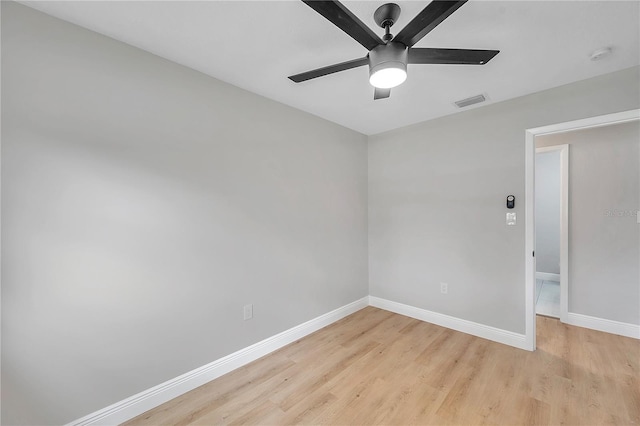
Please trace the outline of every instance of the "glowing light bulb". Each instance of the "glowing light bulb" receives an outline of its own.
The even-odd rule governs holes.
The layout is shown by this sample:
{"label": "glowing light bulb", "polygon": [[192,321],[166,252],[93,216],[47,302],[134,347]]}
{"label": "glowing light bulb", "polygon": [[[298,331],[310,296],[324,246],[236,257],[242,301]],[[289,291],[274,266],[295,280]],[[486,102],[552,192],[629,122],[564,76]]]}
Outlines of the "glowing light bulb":
{"label": "glowing light bulb", "polygon": [[[387,63],[381,64],[387,66],[380,69],[372,69],[370,76],[370,84],[378,88],[387,89],[395,87],[403,83],[407,79],[406,67],[401,63]],[[398,65],[396,66],[390,66],[392,65]]]}

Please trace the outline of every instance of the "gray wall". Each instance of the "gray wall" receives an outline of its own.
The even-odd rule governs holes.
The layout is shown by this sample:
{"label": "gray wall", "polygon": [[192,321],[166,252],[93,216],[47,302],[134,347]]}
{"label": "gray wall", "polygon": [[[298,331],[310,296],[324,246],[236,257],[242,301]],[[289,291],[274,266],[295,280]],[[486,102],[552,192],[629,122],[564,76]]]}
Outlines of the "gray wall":
{"label": "gray wall", "polygon": [[581,314],[633,324],[640,324],[640,226],[635,218],[640,205],[640,124],[635,122],[535,138],[538,146],[570,144],[569,171],[569,312]]}
{"label": "gray wall", "polygon": [[[367,295],[367,149],[365,136],[231,86],[184,67],[14,3],[2,2],[2,424],[58,424],[73,420]],[[254,303],[254,320],[243,322],[242,306]]]}
{"label": "gray wall", "polygon": [[560,151],[555,151],[536,153],[535,166],[535,212],[536,268],[537,272],[560,274],[560,200],[561,194]]}
{"label": "gray wall", "polygon": [[[629,69],[381,134],[369,138],[369,276],[371,295],[518,333],[525,332],[525,237],[524,233],[525,129],[631,109],[640,107],[639,68]],[[516,195],[517,226],[505,226],[505,197],[510,194]],[[448,294],[440,294],[439,282],[449,283]]]}

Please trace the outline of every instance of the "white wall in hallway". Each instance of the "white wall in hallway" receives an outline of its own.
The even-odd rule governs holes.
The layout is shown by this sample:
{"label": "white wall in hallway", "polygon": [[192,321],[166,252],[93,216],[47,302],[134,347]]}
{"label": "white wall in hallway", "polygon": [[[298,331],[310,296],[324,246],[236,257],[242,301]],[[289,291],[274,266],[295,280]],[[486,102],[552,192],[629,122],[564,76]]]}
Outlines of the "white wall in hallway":
{"label": "white wall in hallway", "polygon": [[560,151],[549,151],[536,153],[535,174],[535,185],[536,249],[536,266],[537,272],[555,274],[560,274],[560,185],[561,181],[560,164]]}

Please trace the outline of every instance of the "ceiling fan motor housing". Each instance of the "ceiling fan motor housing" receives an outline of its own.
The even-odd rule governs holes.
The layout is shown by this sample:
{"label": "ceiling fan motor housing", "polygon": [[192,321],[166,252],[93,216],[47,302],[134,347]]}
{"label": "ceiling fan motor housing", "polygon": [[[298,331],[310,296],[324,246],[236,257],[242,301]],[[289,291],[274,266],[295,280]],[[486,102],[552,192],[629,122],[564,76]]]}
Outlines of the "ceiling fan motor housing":
{"label": "ceiling fan motor housing", "polygon": [[394,69],[403,70],[406,76],[408,56],[408,49],[404,44],[396,42],[388,42],[390,43],[380,45],[371,50],[369,54],[370,81],[373,83],[374,75],[380,71],[388,69]]}

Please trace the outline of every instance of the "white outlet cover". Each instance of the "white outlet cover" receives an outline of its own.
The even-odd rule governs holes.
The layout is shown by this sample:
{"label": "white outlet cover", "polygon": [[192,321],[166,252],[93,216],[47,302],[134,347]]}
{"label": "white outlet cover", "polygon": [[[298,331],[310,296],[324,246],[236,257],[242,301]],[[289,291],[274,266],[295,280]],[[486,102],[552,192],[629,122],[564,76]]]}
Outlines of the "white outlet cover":
{"label": "white outlet cover", "polygon": [[253,305],[251,304],[247,304],[249,305],[245,305],[244,308],[243,312],[244,320],[248,320],[252,318],[253,316]]}
{"label": "white outlet cover", "polygon": [[512,213],[506,213],[506,223],[508,226],[512,226],[516,225],[516,213],[514,212]]}

